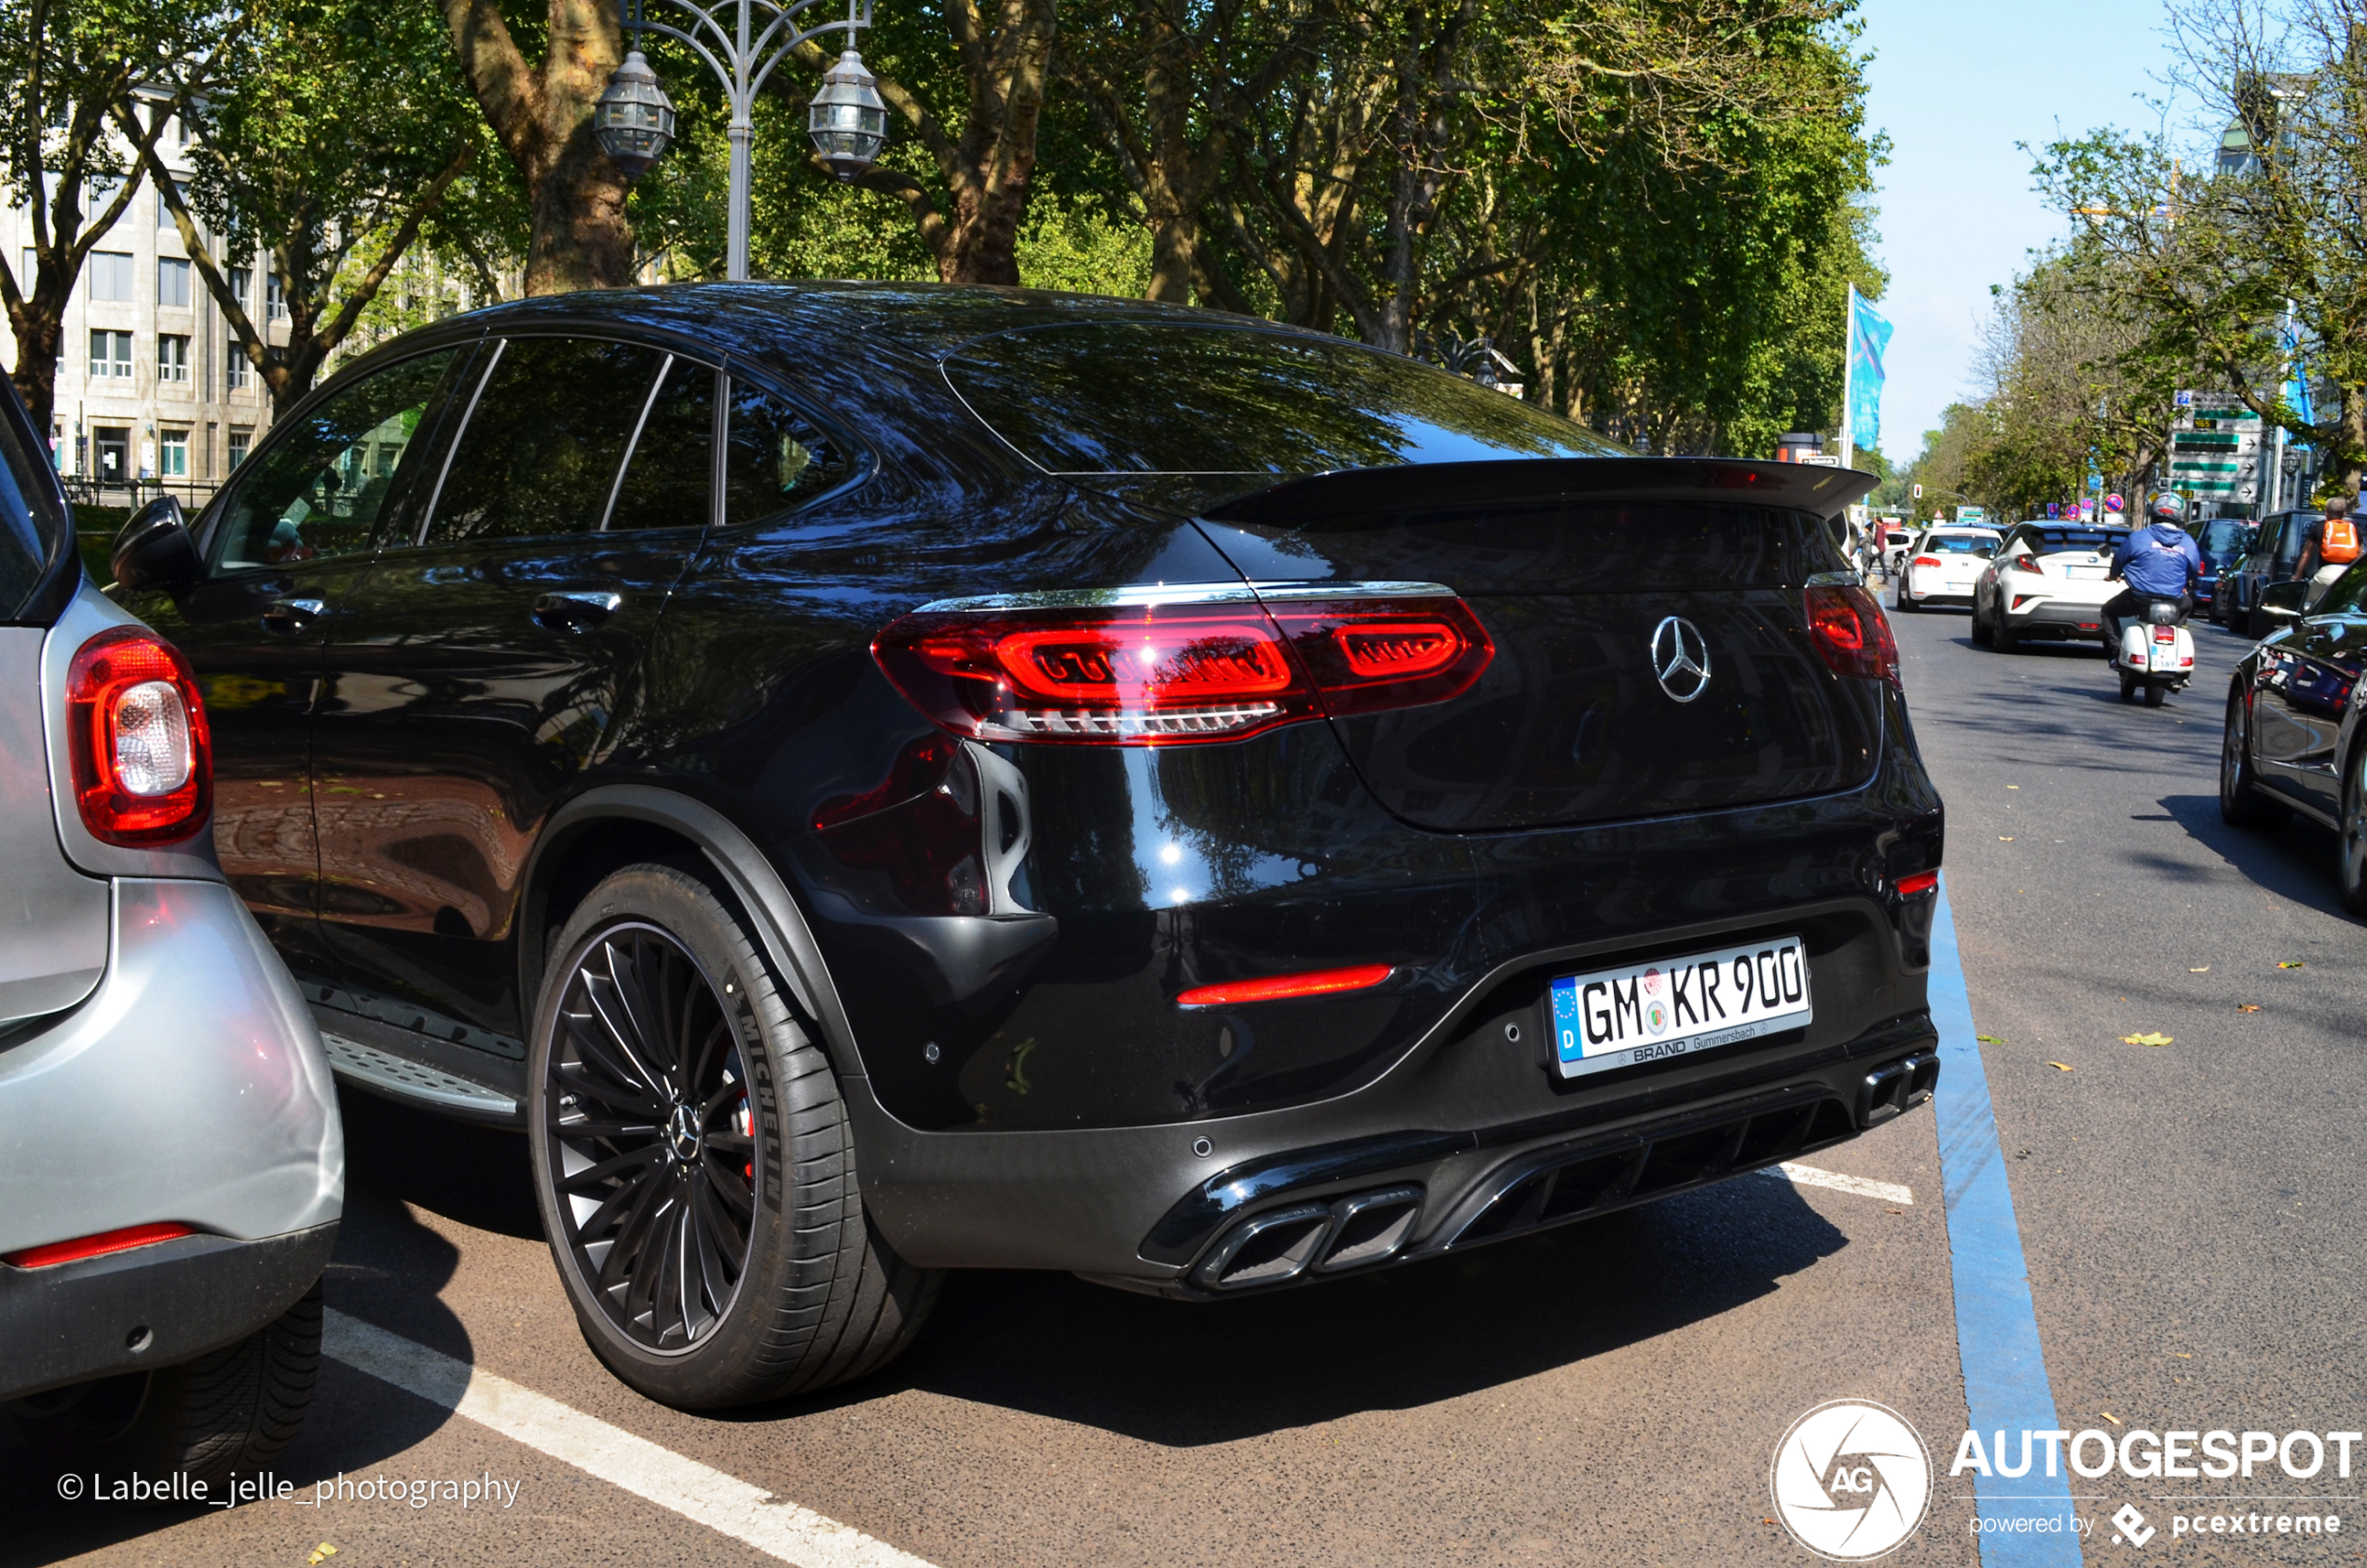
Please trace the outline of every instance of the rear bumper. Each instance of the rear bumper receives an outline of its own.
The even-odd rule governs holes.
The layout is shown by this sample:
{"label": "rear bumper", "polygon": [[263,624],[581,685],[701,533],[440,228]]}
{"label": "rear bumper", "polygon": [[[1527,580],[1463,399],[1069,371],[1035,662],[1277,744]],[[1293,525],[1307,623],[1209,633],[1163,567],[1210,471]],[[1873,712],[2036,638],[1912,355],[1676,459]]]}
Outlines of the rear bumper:
{"label": "rear bumper", "polygon": [[335,1094],[314,1026],[285,969],[231,889],[217,880],[116,879],[108,969],[96,990],[75,1009],[0,1049],[0,1255],[151,1222],[173,1221],[226,1240],[269,1238],[333,1223],[341,1214],[345,1159]]}
{"label": "rear bumper", "polygon": [[2101,634],[2101,606],[2111,595],[2107,594],[2088,602],[2050,597],[2008,595],[2006,615],[2018,633],[2026,631],[2034,635],[2051,634],[2074,637],[2100,637]]}
{"label": "rear bumper", "polygon": [[243,1339],[284,1314],[320,1277],[333,1248],[339,1225],[333,1221],[294,1233],[251,1241],[198,1234],[76,1262],[29,1270],[0,1264],[0,1402],[89,1380],[176,1365]]}

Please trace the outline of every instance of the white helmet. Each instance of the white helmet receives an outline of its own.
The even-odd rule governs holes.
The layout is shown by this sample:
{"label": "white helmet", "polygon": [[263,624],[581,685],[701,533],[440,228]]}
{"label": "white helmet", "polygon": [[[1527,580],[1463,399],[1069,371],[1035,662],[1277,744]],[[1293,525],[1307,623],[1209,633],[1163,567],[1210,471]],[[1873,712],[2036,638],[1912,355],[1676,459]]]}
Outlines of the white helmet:
{"label": "white helmet", "polygon": [[2148,522],[2152,524],[2167,523],[2175,525],[2182,525],[2185,515],[2185,503],[2182,498],[2171,491],[2160,491],[2148,501],[2146,511]]}

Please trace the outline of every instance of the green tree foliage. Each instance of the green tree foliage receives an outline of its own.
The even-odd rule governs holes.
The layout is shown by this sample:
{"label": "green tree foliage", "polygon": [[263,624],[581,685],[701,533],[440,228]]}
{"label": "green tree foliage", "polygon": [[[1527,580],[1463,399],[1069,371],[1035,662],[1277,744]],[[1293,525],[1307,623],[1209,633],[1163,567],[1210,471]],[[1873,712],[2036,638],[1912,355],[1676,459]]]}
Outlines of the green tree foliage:
{"label": "green tree foliage", "polygon": [[50,429],[65,307],[90,251],[128,209],[144,175],[143,154],[166,127],[166,116],[157,114],[124,146],[112,137],[116,108],[135,89],[196,89],[212,81],[219,51],[244,29],[241,17],[182,0],[0,0],[0,180],[11,203],[28,209],[33,238],[31,276],[20,276],[19,257],[0,258],[0,293],[16,339],[13,380],[40,430]]}
{"label": "green tree foliage", "polygon": [[[2219,147],[2186,146],[2169,131],[2142,138],[2105,130],[2050,144],[2037,171],[2043,187],[2085,225],[2085,246],[2099,257],[2092,284],[2133,332],[2115,364],[2136,375],[2161,364],[2189,364],[2277,427],[2326,451],[2346,489],[2356,497],[2367,460],[2367,0],[2194,0],[2172,10],[2186,89],[2228,127]],[[2331,393],[2308,420],[2281,393],[2288,368],[2280,334],[2289,305],[2305,344],[2311,370]]]}
{"label": "green tree foliage", "polygon": [[[194,173],[185,197],[149,149],[149,172],[179,229],[185,251],[280,412],[308,391],[323,363],[351,334],[409,249],[431,225],[449,241],[468,210],[446,211],[446,198],[489,142],[486,125],[442,47],[440,20],[423,7],[386,7],[361,0],[277,0],[256,10],[213,90],[184,105]],[[278,284],[287,320],[280,344],[253,309],[251,257],[259,255]],[[198,221],[223,240],[234,270],[226,273],[199,235]],[[139,130],[127,106],[119,120],[127,138]]]}

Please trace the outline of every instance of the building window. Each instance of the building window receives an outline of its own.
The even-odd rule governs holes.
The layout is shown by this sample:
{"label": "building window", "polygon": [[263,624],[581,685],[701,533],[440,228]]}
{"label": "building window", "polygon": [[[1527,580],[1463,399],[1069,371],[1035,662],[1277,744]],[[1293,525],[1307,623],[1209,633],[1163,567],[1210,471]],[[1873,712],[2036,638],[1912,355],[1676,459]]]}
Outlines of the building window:
{"label": "building window", "polygon": [[276,272],[266,272],[267,320],[285,320],[288,315],[280,280]]}
{"label": "building window", "polygon": [[132,341],[130,333],[93,329],[89,334],[90,375],[94,379],[109,377],[130,379],[132,375]]}
{"label": "building window", "polygon": [[247,458],[252,440],[252,431],[247,429],[234,429],[227,434],[227,459],[229,468],[235,470]]}
{"label": "building window", "polygon": [[157,263],[157,303],[159,307],[186,307],[191,304],[191,283],[192,263],[185,259],[160,257]]}
{"label": "building window", "polygon": [[189,358],[190,337],[179,334],[158,334],[157,375],[160,382],[186,384],[189,379]]}
{"label": "building window", "polygon": [[225,359],[226,389],[233,392],[246,389],[253,384],[253,367],[242,348],[234,346],[226,350]]}
{"label": "building window", "polygon": [[21,265],[18,279],[20,293],[29,297],[34,290],[37,277],[38,258],[35,249],[32,247],[24,247],[21,252]]}
{"label": "building window", "polygon": [[233,262],[226,270],[225,279],[232,297],[241,311],[251,310],[253,263],[249,261]]}
{"label": "building window", "polygon": [[133,256],[127,252],[91,252],[90,257],[91,297],[96,300],[130,302],[135,298],[134,285]]}
{"label": "building window", "polygon": [[163,429],[159,438],[159,478],[186,480],[189,473],[189,430]]}
{"label": "building window", "polygon": [[86,180],[86,195],[85,209],[86,216],[102,214],[109,203],[113,201],[122,184],[121,179],[106,176],[95,176]]}
{"label": "building window", "polygon": [[[164,194],[159,190],[155,198],[158,229],[168,229],[176,226],[171,207]],[[185,209],[188,201],[188,191],[186,182],[175,179],[171,184]]]}

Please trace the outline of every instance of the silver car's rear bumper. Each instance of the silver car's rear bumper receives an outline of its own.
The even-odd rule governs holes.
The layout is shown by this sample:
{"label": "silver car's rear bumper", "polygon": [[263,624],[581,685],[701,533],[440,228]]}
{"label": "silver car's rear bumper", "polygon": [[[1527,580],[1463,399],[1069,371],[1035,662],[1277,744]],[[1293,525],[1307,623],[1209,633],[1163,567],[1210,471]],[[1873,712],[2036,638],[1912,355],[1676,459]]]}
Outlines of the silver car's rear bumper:
{"label": "silver car's rear bumper", "polygon": [[[232,1264],[224,1244],[284,1241],[244,1256],[322,1257],[342,1208],[345,1159],[334,1084],[310,1016],[261,932],[228,886],[207,880],[117,878],[112,883],[112,926],[106,971],[95,991],[70,1012],[0,1041],[0,1255],[164,1220],[188,1225],[207,1239],[150,1247],[55,1270],[0,1266],[0,1363],[41,1363],[49,1384],[121,1369],[111,1365],[57,1371],[56,1346],[21,1340],[54,1316],[27,1306],[46,1282],[111,1273],[144,1278],[135,1288],[105,1288],[111,1310],[139,1319],[110,1328],[118,1353],[132,1328],[164,1329],[179,1311],[206,1325],[205,1339],[235,1339],[276,1316],[310,1281],[281,1301],[276,1268]],[[201,1306],[175,1295],[215,1278],[239,1300]]]}

